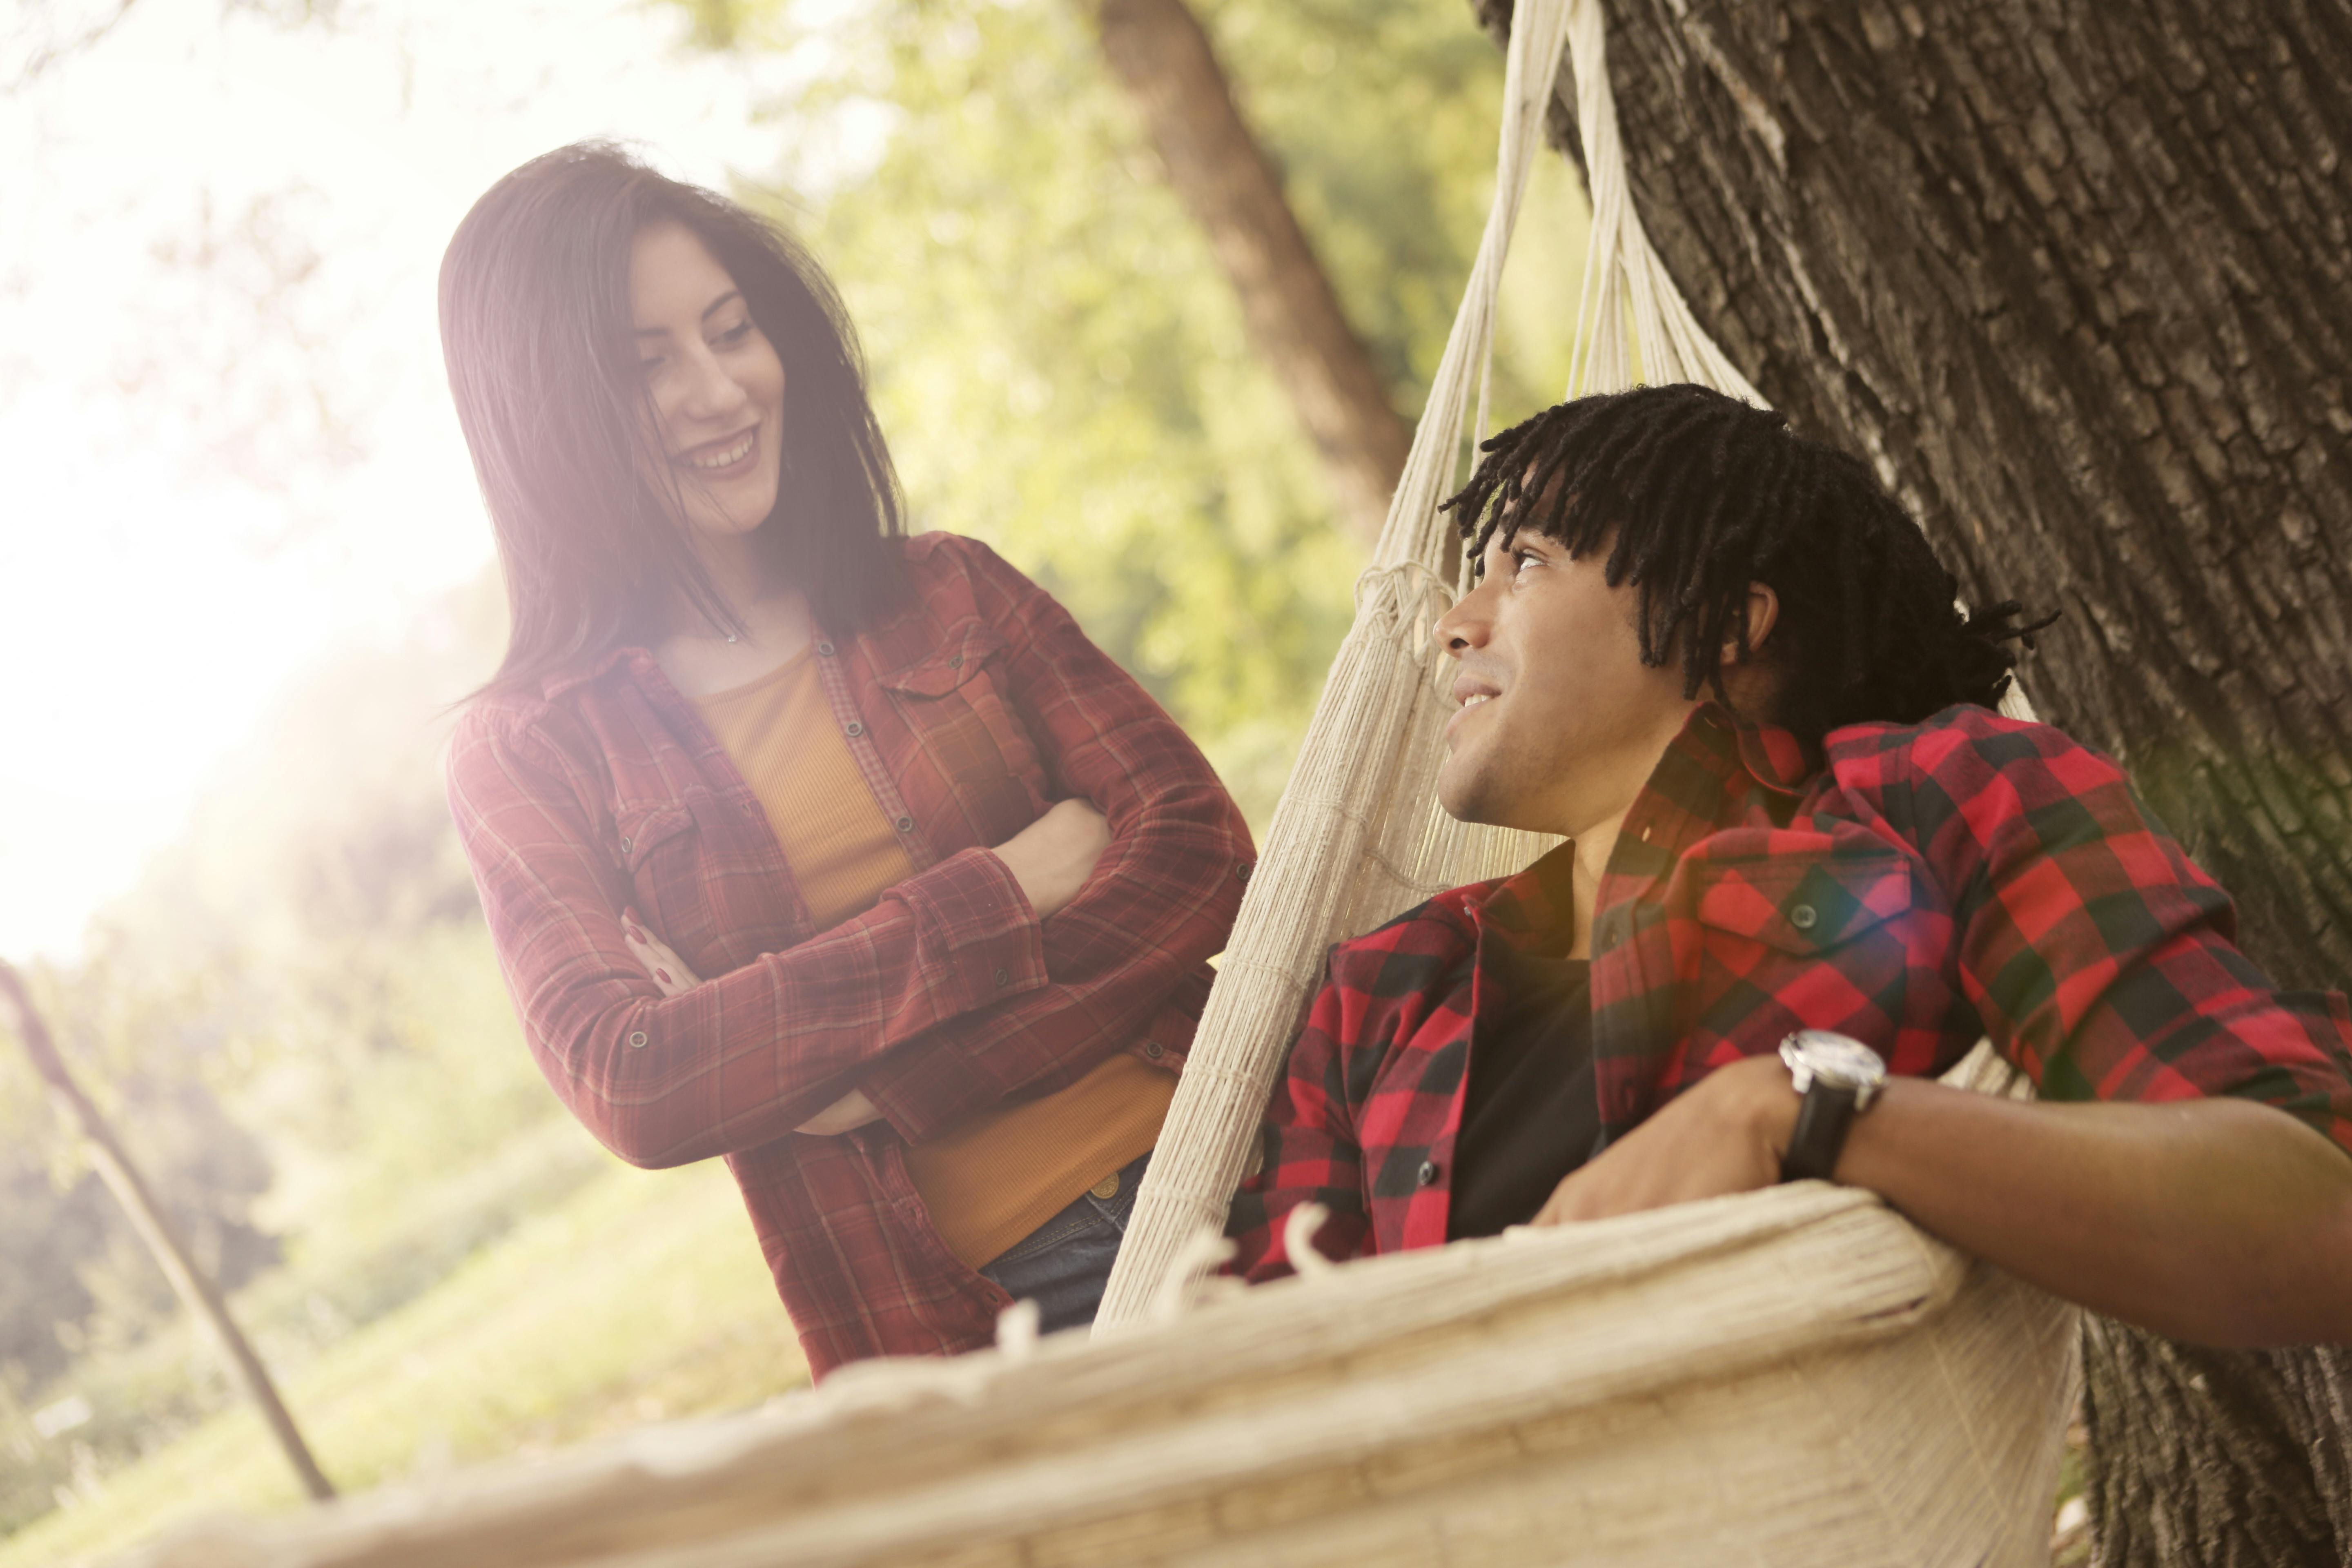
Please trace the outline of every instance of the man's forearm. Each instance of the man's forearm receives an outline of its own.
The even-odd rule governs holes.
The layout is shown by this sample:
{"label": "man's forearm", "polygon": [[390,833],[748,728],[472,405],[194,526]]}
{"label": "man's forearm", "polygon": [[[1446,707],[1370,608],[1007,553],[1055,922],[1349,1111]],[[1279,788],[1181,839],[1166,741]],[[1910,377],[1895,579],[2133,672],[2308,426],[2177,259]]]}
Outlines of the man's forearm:
{"label": "man's forearm", "polygon": [[1927,1229],[2057,1295],[2179,1339],[2227,1347],[2352,1341],[2352,1161],[2312,1129],[2275,1110],[2244,1100],[2206,1100],[2159,1104],[2017,1102],[1915,1079],[1896,1079],[1854,1124],[1836,1171],[1837,1181],[1874,1191]]}

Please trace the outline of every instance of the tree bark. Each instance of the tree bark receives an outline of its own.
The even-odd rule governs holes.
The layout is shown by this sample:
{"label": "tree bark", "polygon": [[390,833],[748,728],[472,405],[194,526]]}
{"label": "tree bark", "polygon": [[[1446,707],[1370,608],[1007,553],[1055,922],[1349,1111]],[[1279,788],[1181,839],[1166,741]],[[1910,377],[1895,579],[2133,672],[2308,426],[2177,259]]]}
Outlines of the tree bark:
{"label": "tree bark", "polygon": [[[1864,455],[1923,523],[1971,595],[2065,610],[2022,678],[2042,716],[2120,758],[2154,809],[2237,898],[2244,949],[2284,985],[2340,987],[2352,969],[2352,5],[2346,0],[1609,0],[1611,71],[1638,210],[1700,321],[1797,428]],[[2352,1479],[2346,1461],[2352,1350],[2223,1355],[2100,1324],[2084,1341],[2100,1563],[2352,1563]],[[1563,83],[1553,130],[1573,154],[1572,84]],[[1510,0],[1471,0],[1490,32],[1507,28]]]}
{"label": "tree bark", "polygon": [[1242,117],[1207,35],[1182,0],[1100,0],[1094,9],[1105,58],[1133,99],[1175,191],[1204,231],[1239,299],[1251,339],[1278,379],[1327,469],[1345,524],[1369,547],[1377,539],[1411,444],[1411,431],[1391,405],[1376,366],[1344,316],[1329,281],[1286,199],[1277,174]]}

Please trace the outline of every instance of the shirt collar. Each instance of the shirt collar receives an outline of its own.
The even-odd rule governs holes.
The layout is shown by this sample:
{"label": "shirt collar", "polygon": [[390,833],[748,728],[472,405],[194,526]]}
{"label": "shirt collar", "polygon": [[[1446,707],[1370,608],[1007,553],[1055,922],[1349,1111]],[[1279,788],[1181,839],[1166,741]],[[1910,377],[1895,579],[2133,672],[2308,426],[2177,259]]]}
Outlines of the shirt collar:
{"label": "shirt collar", "polygon": [[625,664],[637,670],[652,663],[652,656],[646,648],[635,645],[620,645],[608,649],[593,658],[552,672],[540,679],[541,698],[551,702],[567,692],[599,679],[614,669]]}
{"label": "shirt collar", "polygon": [[1563,945],[1573,926],[1572,886],[1575,874],[1573,842],[1565,842],[1551,850],[1525,869],[1497,884],[1475,907],[1474,921],[1481,929],[1493,932],[1515,951],[1548,950]]}
{"label": "shirt collar", "polygon": [[1597,895],[1596,910],[1605,911],[1662,882],[1689,846],[1717,828],[1737,804],[1757,788],[1791,798],[1802,793],[1820,768],[1802,742],[1788,730],[1745,721],[1717,702],[1708,701],[1695,710],[1662,757],[1627,816]]}

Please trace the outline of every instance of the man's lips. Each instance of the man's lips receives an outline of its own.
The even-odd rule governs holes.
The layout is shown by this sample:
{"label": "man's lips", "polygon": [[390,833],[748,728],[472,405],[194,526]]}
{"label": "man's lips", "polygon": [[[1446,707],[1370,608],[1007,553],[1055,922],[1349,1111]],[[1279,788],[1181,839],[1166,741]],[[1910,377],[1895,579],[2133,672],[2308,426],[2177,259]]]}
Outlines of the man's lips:
{"label": "man's lips", "polygon": [[1467,706],[1478,700],[1500,695],[1501,688],[1492,681],[1466,670],[1458,674],[1451,689],[1451,694],[1456,702]]}
{"label": "man's lips", "polygon": [[1500,689],[1493,683],[1479,677],[1465,672],[1457,677],[1451,691],[1454,700],[1462,705],[1460,710],[1447,721],[1444,731],[1449,742],[1468,716],[1501,694]]}

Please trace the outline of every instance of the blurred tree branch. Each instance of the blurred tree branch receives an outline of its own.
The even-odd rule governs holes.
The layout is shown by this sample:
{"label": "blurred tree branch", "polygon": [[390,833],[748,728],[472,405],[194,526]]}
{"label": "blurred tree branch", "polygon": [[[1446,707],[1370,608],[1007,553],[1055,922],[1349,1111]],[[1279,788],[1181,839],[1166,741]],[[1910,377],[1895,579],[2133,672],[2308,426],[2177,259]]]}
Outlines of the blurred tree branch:
{"label": "blurred tree branch", "polygon": [[190,1256],[131,1156],[94,1103],[75,1080],[16,968],[0,960],[0,1020],[12,1022],[26,1054],[60,1110],[84,1139],[91,1163],[120,1202],[173,1286],[191,1312],[209,1326],[236,1378],[259,1409],[309,1498],[321,1501],[335,1495],[259,1358],[231,1316],[219,1290]]}
{"label": "blurred tree branch", "polygon": [[16,0],[15,20],[9,30],[6,53],[13,58],[6,73],[7,90],[13,93],[26,87],[67,60],[88,50],[112,32],[135,5],[138,0],[116,0],[95,20],[62,15],[78,7],[55,4],[52,0]]}
{"label": "blurred tree branch", "polygon": [[[107,39],[136,6],[139,0],[106,0],[95,6],[72,5],[69,0],[16,0],[14,18],[0,54],[8,62],[0,71],[8,93],[19,90]],[[260,15],[285,26],[298,26],[316,21],[332,21],[340,8],[340,0],[222,0],[222,16],[240,11]]]}
{"label": "blurred tree branch", "polygon": [[1341,310],[1335,289],[1285,195],[1279,175],[1242,115],[1206,32],[1183,0],[1095,0],[1092,6],[1105,58],[1138,108],[1171,185],[1202,229],[1241,303],[1251,338],[1282,385],[1330,478],[1344,521],[1367,549],[1377,539],[1412,440],[1411,428],[1394,409],[1374,361]]}

